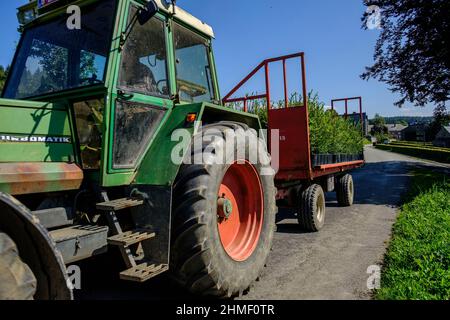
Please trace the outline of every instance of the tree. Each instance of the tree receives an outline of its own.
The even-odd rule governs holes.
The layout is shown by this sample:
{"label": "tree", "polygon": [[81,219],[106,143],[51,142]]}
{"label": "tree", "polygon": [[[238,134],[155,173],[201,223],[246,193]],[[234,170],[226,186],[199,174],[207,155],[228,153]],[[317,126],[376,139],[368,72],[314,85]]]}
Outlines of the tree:
{"label": "tree", "polygon": [[9,71],[9,67],[6,68],[6,69],[2,66],[0,66],[0,92],[2,91],[6,81],[7,76]]}
{"label": "tree", "polygon": [[[374,65],[366,68],[366,72],[361,77],[366,80],[373,78],[387,83],[392,91],[400,94],[401,98],[396,105],[401,107],[408,101],[418,106],[423,106],[428,103],[433,103],[441,107],[449,100],[450,84],[450,21],[449,17],[450,7],[450,1],[446,0],[363,0],[366,6],[377,5],[381,11],[381,33],[377,42],[374,55]],[[365,28],[371,16],[370,12],[364,15],[363,19]]]}
{"label": "tree", "polygon": [[450,114],[446,109],[444,106],[441,106],[436,108],[434,112],[434,116],[433,120],[428,128],[427,136],[430,140],[434,140],[436,136],[439,132],[443,126],[448,126],[450,123]]}
{"label": "tree", "polygon": [[384,135],[388,134],[388,129],[386,126],[386,122],[384,118],[378,114],[376,114],[374,120],[372,121],[373,125],[373,127],[371,130],[371,135],[375,136],[375,135],[379,134],[383,134]]}

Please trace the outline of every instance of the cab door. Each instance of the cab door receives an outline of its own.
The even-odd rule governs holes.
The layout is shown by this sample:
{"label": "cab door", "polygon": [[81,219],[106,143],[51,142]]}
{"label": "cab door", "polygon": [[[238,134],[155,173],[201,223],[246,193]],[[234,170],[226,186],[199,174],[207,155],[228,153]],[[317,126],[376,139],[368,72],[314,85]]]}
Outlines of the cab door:
{"label": "cab door", "polygon": [[159,13],[142,26],[138,21],[129,29],[138,9],[138,5],[131,3],[126,11],[127,20],[123,26],[125,41],[119,51],[119,59],[117,66],[115,90],[112,95],[109,123],[109,135],[106,153],[107,161],[103,161],[104,166],[103,185],[108,186],[127,185],[133,182],[134,174],[142,159],[151,145],[160,128],[168,116],[173,106],[172,98],[174,86],[170,79],[170,66],[174,64],[169,43],[169,31],[166,18]]}

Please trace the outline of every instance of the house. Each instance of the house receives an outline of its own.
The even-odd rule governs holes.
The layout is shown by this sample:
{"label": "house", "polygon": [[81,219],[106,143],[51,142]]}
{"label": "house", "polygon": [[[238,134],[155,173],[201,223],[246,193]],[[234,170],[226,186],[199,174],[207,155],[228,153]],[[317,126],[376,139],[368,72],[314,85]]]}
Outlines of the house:
{"label": "house", "polygon": [[[370,133],[369,128],[369,122],[368,115],[365,113],[363,113],[362,116],[363,123],[362,127],[363,127],[364,136],[366,136]],[[350,120],[356,125],[356,124],[360,124],[361,120],[361,114],[356,112],[352,114],[348,114],[347,117]]]}
{"label": "house", "polygon": [[435,140],[433,141],[433,145],[439,147],[445,147],[450,148],[450,126],[444,126],[438,133],[436,136]]}
{"label": "house", "polygon": [[399,124],[387,124],[386,127],[388,128],[388,132],[390,136],[394,139],[398,140],[402,140],[402,131],[406,129],[408,126],[403,125]]}
{"label": "house", "polygon": [[[406,129],[408,126],[403,125],[399,124],[389,124],[385,125],[386,129],[387,127],[388,133],[393,139],[399,140],[402,140],[402,131]],[[370,133],[374,127],[373,125],[369,125],[368,128],[368,132]]]}
{"label": "house", "polygon": [[410,141],[428,142],[427,137],[428,126],[425,124],[415,124],[407,127],[401,131],[401,140]]}

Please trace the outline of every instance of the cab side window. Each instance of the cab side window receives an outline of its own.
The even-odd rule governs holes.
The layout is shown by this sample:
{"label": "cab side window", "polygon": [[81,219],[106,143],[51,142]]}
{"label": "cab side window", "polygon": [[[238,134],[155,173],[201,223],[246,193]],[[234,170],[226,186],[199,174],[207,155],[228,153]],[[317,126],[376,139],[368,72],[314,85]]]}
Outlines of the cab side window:
{"label": "cab side window", "polygon": [[215,100],[215,93],[213,84],[210,59],[209,58],[209,45],[206,39],[182,26],[174,23],[173,31],[176,62],[177,85],[181,100],[194,103],[199,102],[209,102]]}
{"label": "cab side window", "polygon": [[[122,51],[122,55],[119,82],[119,88],[125,90],[143,94],[168,98],[170,93],[168,80],[167,63],[166,38],[164,22],[155,17],[142,26],[137,22],[126,40],[125,46]],[[130,14],[129,21],[134,16],[137,9],[133,5],[130,10]]]}

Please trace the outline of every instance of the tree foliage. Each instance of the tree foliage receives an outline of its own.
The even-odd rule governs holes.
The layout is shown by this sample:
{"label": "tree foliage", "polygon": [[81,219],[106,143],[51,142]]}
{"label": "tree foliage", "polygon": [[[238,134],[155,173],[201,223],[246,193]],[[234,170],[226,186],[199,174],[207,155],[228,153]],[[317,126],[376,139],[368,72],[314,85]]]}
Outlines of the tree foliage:
{"label": "tree foliage", "polygon": [[6,81],[7,76],[9,71],[9,67],[6,68],[6,69],[2,66],[0,66],[0,92],[2,91]]}
{"label": "tree foliage", "polygon": [[[446,0],[363,0],[366,6],[377,5],[381,10],[381,33],[377,42],[374,55],[374,64],[367,68],[362,78],[367,80],[371,78],[377,79],[388,84],[391,90],[399,94],[402,98],[395,104],[402,107],[407,101],[419,106],[423,106],[428,103],[433,103],[442,107],[449,100],[450,84],[450,1]],[[364,26],[370,17],[370,13],[366,13],[363,18]]]}
{"label": "tree foliage", "polygon": [[431,139],[429,140],[434,140],[436,136],[439,132],[443,126],[448,126],[450,123],[450,114],[446,109],[444,106],[440,106],[436,108],[434,112],[434,116],[433,120],[428,128],[427,136]]}
{"label": "tree foliage", "polygon": [[[364,145],[364,138],[362,134],[362,129],[359,124],[355,125],[351,120],[347,120],[343,117],[338,115],[335,111],[327,109],[324,103],[320,101],[318,94],[311,91],[308,95],[309,119],[311,150],[312,154],[358,154],[362,152]],[[268,129],[268,118],[267,103],[265,99],[257,99],[248,102],[248,111],[259,116],[263,128]],[[302,94],[294,93],[289,97],[289,106],[298,106],[303,104],[303,99]],[[271,101],[272,108],[284,108],[285,104],[285,100]],[[241,110],[242,106],[238,103],[229,103],[230,107]],[[246,96],[252,96],[258,93],[254,93]]]}
{"label": "tree foliage", "polygon": [[384,118],[378,114],[376,114],[374,119],[373,122],[373,126],[370,133],[374,136],[379,135],[387,135],[388,133],[388,129],[386,125],[386,122]]}
{"label": "tree foliage", "polygon": [[318,94],[309,93],[308,98],[311,151],[314,154],[358,154],[362,152],[364,145],[364,139],[361,126],[339,115],[333,110],[326,108],[324,103],[320,101]]}
{"label": "tree foliage", "polygon": [[[84,80],[82,79],[87,79],[98,72],[95,66],[95,54],[84,51],[81,51],[80,56],[79,79],[69,80],[68,78],[70,73],[68,69],[74,66],[69,66],[69,51],[65,48],[54,45],[43,41],[35,40],[31,49],[30,58],[34,58],[36,62],[35,71],[31,72],[28,68],[24,71],[21,81],[20,93],[27,96],[33,93],[37,94],[54,91],[76,86]],[[74,83],[75,80],[79,83]]]}

